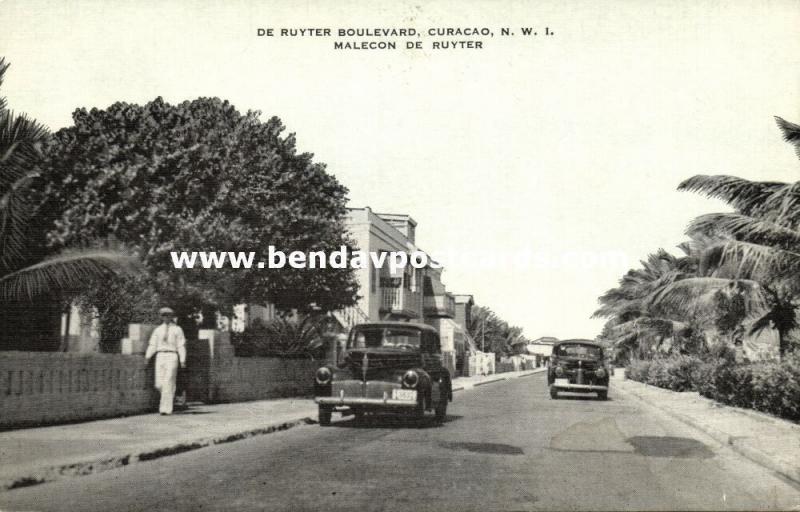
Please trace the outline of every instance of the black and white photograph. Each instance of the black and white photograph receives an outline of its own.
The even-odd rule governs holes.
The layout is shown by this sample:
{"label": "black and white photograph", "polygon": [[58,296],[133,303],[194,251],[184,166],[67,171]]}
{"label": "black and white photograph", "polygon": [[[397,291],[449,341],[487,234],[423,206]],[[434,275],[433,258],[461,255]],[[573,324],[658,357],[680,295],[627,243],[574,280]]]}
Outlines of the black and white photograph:
{"label": "black and white photograph", "polygon": [[434,511],[438,512],[800,510],[800,2],[790,0],[0,0],[0,511]]}

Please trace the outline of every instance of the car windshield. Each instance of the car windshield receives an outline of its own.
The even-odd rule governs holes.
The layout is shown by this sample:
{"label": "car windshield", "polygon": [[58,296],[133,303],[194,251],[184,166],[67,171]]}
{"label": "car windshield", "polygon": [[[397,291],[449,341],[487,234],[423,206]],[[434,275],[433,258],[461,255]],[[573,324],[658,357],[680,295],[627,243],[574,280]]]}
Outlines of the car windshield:
{"label": "car windshield", "polygon": [[556,351],[556,355],[569,357],[602,358],[602,348],[593,346],[581,344],[562,344],[557,347]]}
{"label": "car windshield", "polygon": [[421,331],[416,329],[392,328],[362,328],[354,330],[348,342],[348,348],[366,348],[389,347],[419,348],[421,343]]}

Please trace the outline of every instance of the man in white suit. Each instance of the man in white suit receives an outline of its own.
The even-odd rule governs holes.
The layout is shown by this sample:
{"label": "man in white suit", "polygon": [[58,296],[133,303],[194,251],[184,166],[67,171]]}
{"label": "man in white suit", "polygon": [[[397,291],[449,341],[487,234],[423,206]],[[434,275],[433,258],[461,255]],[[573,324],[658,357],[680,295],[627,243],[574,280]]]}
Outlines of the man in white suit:
{"label": "man in white suit", "polygon": [[186,354],[184,333],[182,329],[174,323],[175,314],[171,308],[165,307],[158,311],[162,322],[151,334],[145,356],[148,361],[154,355],[156,356],[155,365],[155,386],[160,392],[160,399],[159,412],[162,416],[172,414],[178,367],[185,368]]}

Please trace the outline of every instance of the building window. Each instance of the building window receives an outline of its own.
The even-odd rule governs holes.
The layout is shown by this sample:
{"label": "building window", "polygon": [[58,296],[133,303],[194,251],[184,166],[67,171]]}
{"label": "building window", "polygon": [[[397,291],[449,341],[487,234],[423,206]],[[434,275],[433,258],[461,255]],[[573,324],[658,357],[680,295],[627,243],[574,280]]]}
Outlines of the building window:
{"label": "building window", "polygon": [[370,283],[371,293],[375,293],[377,290],[377,272],[375,267],[374,264],[370,263]]}

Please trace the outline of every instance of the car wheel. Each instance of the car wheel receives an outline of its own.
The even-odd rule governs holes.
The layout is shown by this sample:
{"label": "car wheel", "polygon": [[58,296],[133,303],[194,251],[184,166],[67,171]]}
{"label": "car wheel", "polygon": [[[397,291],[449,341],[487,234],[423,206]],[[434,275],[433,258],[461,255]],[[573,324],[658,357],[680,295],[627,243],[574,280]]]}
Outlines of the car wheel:
{"label": "car wheel", "polygon": [[331,423],[332,411],[330,408],[326,407],[320,405],[318,411],[318,418],[320,426],[329,426]]}
{"label": "car wheel", "polygon": [[608,391],[598,391],[598,393],[597,394],[600,400],[607,400],[608,398]]}
{"label": "car wheel", "polygon": [[413,410],[413,417],[416,419],[420,419],[424,418],[425,412],[429,405],[429,403],[421,392],[419,395],[416,407]]}
{"label": "car wheel", "polygon": [[358,421],[356,422],[363,420],[365,413],[363,410],[356,410],[353,412],[355,421]]}
{"label": "car wheel", "polygon": [[435,411],[435,418],[438,423],[443,423],[446,419],[447,415],[448,399],[448,392],[442,392],[439,402],[437,404]]}
{"label": "car wheel", "polygon": [[551,386],[550,389],[550,395],[551,399],[557,399],[558,397],[558,392],[556,388]]}

